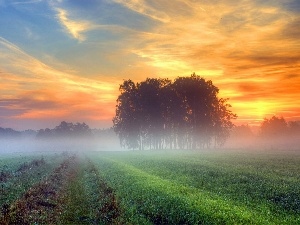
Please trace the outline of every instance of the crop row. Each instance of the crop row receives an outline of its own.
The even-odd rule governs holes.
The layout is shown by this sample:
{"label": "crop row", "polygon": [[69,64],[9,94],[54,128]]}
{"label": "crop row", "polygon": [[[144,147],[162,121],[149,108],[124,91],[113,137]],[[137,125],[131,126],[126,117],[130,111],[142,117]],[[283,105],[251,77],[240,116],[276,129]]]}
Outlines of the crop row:
{"label": "crop row", "polygon": [[[38,173],[34,172],[29,175],[32,177],[36,176],[39,177],[41,172],[45,172],[43,178],[38,180],[32,180],[32,184],[19,195],[15,200],[8,203],[4,203],[2,207],[2,211],[0,220],[1,224],[30,224],[42,221],[50,222],[55,221],[56,216],[58,211],[60,210],[59,203],[57,200],[59,195],[57,194],[63,186],[67,179],[66,178],[69,172],[71,172],[71,167],[74,157],[65,159],[62,163],[53,170],[52,165],[48,168],[41,166],[37,166],[35,165],[39,165],[35,159],[30,163],[22,164],[22,169],[31,171],[29,168],[28,165],[36,166],[39,170],[33,168],[32,171],[40,171]],[[23,186],[24,180],[20,180],[18,185]],[[56,164],[55,161],[51,161],[51,165]],[[50,159],[55,160],[51,156]],[[47,166],[45,163],[43,165]]]}
{"label": "crop row", "polygon": [[99,171],[89,159],[85,158],[81,158],[77,164],[76,171],[69,180],[64,193],[64,205],[62,214],[59,221],[59,224],[115,224],[120,223],[120,209],[113,190],[107,185],[100,175]]}
{"label": "crop row", "polygon": [[[121,203],[129,211],[128,218],[133,220],[138,217],[143,218],[151,223],[158,224],[246,224],[296,224],[300,222],[299,205],[299,185],[298,174],[292,171],[296,176],[288,178],[276,175],[271,170],[269,175],[257,167],[261,163],[262,157],[254,158],[243,165],[245,158],[234,154],[230,155],[237,161],[227,157],[222,158],[218,155],[193,153],[167,154],[155,152],[151,153],[131,152],[133,153],[106,153],[93,158],[110,185],[114,188]],[[296,164],[292,164],[288,157],[282,158],[289,168],[293,167],[298,168]],[[266,167],[273,164],[265,158]],[[283,164],[275,168],[284,171]]]}
{"label": "crop row", "polygon": [[[39,159],[32,157],[30,161],[18,161],[18,166],[12,166],[16,169],[9,171],[10,174],[4,182],[10,186],[4,190],[5,194],[1,195],[3,199],[1,207],[0,220],[0,225],[15,224],[124,224],[124,221],[121,216],[122,211],[116,198],[114,191],[104,180],[100,175],[98,168],[86,157],[81,157],[71,154],[58,155],[54,158],[51,154]],[[14,191],[14,186],[21,187]]]}
{"label": "crop row", "polygon": [[150,174],[182,184],[190,186],[224,196],[229,199],[243,203],[248,207],[257,208],[257,205],[264,204],[268,205],[270,209],[278,213],[284,212],[298,214],[300,213],[300,191],[299,187],[300,183],[299,165],[300,159],[299,155],[285,155],[266,157],[269,155],[258,155],[249,157],[249,155],[229,154],[230,153],[223,154],[217,153],[213,154],[202,154],[188,153],[180,156],[175,154],[168,155],[153,153],[155,154],[148,153],[147,156],[138,154],[131,155],[122,157],[122,162],[132,165]]}
{"label": "crop row", "polygon": [[2,166],[0,169],[0,206],[4,207],[12,202],[18,198],[30,188],[34,184],[42,180],[52,171],[54,167],[58,165],[60,161],[59,157],[52,155],[48,155],[46,160],[41,156],[36,156],[30,155],[32,156],[7,158],[2,161]]}

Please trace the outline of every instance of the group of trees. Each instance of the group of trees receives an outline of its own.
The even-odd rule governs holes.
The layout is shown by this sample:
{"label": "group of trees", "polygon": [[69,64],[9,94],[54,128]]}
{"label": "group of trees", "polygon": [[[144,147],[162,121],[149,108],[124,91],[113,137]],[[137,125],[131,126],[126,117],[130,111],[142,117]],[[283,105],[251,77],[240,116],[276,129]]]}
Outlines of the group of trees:
{"label": "group of trees", "polygon": [[34,136],[38,133],[36,131],[32,130],[17,131],[11,128],[4,128],[0,127],[0,139],[16,139],[25,138],[36,137]]}
{"label": "group of trees", "polygon": [[75,123],[63,121],[53,129],[48,128],[37,130],[39,131],[31,130],[17,131],[11,128],[4,128],[0,127],[0,139],[40,139],[57,139],[72,138],[80,140],[80,138],[94,138],[102,141],[113,140],[117,138],[112,128],[104,129],[92,129],[85,123],[79,123],[77,122]]}
{"label": "group of trees", "polygon": [[250,148],[277,149],[292,149],[299,148],[300,142],[300,121],[287,121],[282,117],[272,116],[272,117],[264,119],[261,123],[259,127],[244,125],[238,125],[233,128],[228,142],[226,143],[226,147],[233,148]]}
{"label": "group of trees", "polygon": [[227,99],[218,98],[219,89],[213,85],[212,81],[207,81],[193,73],[190,77],[179,77],[172,82],[170,79],[161,79],[147,78],[144,82],[136,83],[130,80],[126,80],[121,84],[119,89],[121,93],[117,99],[116,114],[113,120],[113,126],[115,131],[119,137],[121,146],[133,149],[142,149],[147,148],[154,149],[171,148],[192,149],[209,147],[213,144],[218,147],[223,144],[229,135],[229,131],[233,126],[231,120],[237,117],[229,109],[231,106],[227,103]]}
{"label": "group of trees", "polygon": [[296,121],[291,121],[287,122],[283,117],[278,117],[274,116],[269,119],[265,118],[263,122],[261,123],[260,132],[260,136],[263,138],[278,138],[283,137],[281,138],[289,137],[294,138],[292,137],[298,136],[299,138],[300,132],[300,123]]}
{"label": "group of trees", "polygon": [[21,137],[21,132],[16,131],[10,128],[4,128],[0,127],[0,138],[17,138]]}
{"label": "group of trees", "polygon": [[76,123],[74,124],[70,122],[67,122],[63,121],[57,126],[53,129],[45,128],[47,129],[40,129],[37,134],[36,137],[40,139],[47,138],[70,138],[87,137],[91,137],[92,135],[92,131],[87,124],[83,123]]}

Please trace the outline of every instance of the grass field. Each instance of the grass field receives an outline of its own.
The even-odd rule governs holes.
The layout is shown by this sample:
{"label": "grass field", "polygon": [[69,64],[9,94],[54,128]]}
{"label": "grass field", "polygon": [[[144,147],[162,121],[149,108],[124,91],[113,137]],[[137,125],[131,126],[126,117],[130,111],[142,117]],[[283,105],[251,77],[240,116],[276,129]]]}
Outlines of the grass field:
{"label": "grass field", "polygon": [[3,156],[0,161],[1,209],[0,224],[12,224],[16,223],[29,224],[176,224],[300,224],[300,152],[267,152],[257,151],[247,152],[218,150],[220,151],[155,151],[93,152],[52,153]]}

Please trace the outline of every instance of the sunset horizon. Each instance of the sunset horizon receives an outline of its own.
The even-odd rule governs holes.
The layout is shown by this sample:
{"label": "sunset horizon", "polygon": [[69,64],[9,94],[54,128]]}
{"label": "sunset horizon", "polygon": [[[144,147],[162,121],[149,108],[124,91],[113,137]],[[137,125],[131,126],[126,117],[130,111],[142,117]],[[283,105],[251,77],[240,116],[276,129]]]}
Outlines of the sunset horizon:
{"label": "sunset horizon", "polygon": [[126,0],[100,1],[36,0],[0,0],[0,127],[11,128],[18,130],[53,128],[62,121],[86,123],[92,128],[112,128],[120,84],[129,79],[135,82],[141,82],[148,78],[166,78],[173,80],[178,77],[189,76],[194,73],[212,82],[219,90],[218,98],[227,98],[232,110],[239,117],[231,122],[237,125],[259,126],[264,118],[269,118],[273,116],[282,117],[287,121],[300,121],[300,34],[299,30],[300,16],[300,3],[295,0],[279,1],[243,1],[239,2],[228,0],[220,2],[183,0],[170,1]]}

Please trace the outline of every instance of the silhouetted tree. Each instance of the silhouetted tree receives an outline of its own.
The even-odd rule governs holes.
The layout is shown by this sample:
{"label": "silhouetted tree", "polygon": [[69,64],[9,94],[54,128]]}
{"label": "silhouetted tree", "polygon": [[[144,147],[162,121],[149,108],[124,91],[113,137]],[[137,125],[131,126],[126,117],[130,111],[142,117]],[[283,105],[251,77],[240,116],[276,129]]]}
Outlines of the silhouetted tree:
{"label": "silhouetted tree", "polygon": [[116,115],[113,119],[114,127],[115,132],[118,134],[120,141],[121,146],[123,147],[127,146],[128,148],[135,149],[141,147],[141,137],[142,139],[140,112],[140,108],[138,98],[138,92],[135,83],[129,80],[123,82],[119,89],[121,93],[117,100],[116,111]]}
{"label": "silhouetted tree", "polygon": [[237,115],[233,113],[232,112],[232,111],[228,109],[232,106],[226,102],[230,99],[225,99],[221,98],[220,100],[219,98],[217,105],[215,105],[213,113],[213,127],[214,139],[215,147],[221,146],[225,144],[225,142],[228,138],[230,135],[230,131],[234,126],[234,125],[231,121],[232,119],[236,119]]}
{"label": "silhouetted tree", "polygon": [[167,79],[153,79],[147,78],[146,81],[137,84],[138,94],[138,100],[140,109],[139,109],[141,125],[142,138],[147,146],[151,148],[158,149],[162,148],[164,136],[164,129],[165,123],[163,115],[163,106],[164,108],[163,101],[163,95],[162,91],[169,82]]}
{"label": "silhouetted tree", "polygon": [[233,126],[231,120],[237,117],[229,109],[231,106],[227,103],[227,99],[219,99],[217,96],[219,90],[212,83],[194,74],[189,77],[178,77],[173,83],[167,79],[152,79],[148,78],[144,81],[136,84],[130,80],[124,81],[120,88],[121,93],[117,100],[116,111],[116,115],[113,120],[114,128],[120,139],[121,145],[130,148],[138,148],[142,149],[145,147],[158,149],[169,146],[171,148],[196,148],[211,147],[213,137],[216,146],[222,145],[229,135],[229,131]]}
{"label": "silhouetted tree", "polygon": [[66,136],[71,134],[72,133],[73,133],[74,126],[73,123],[68,123],[64,121],[62,121],[59,125],[54,128],[53,133],[55,133],[56,136]]}
{"label": "silhouetted tree", "polygon": [[260,134],[262,137],[273,138],[278,137],[282,137],[286,135],[288,130],[288,125],[284,118],[282,117],[278,117],[274,116],[269,119],[265,118],[260,127]]}
{"label": "silhouetted tree", "polygon": [[163,128],[164,146],[172,149],[178,147],[178,140],[183,132],[181,132],[181,127],[182,127],[185,110],[181,101],[177,94],[171,81],[166,79],[163,87],[160,91],[160,97],[162,110]]}

